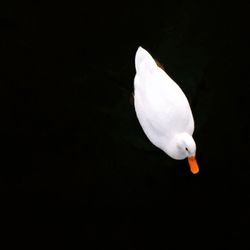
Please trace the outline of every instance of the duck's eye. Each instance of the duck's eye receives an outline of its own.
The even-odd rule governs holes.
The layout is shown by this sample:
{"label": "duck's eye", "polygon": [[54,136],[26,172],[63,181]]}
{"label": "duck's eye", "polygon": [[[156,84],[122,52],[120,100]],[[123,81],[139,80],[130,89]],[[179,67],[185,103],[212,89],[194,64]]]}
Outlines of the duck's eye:
{"label": "duck's eye", "polygon": [[184,148],[186,149],[184,150],[189,151],[187,147]]}

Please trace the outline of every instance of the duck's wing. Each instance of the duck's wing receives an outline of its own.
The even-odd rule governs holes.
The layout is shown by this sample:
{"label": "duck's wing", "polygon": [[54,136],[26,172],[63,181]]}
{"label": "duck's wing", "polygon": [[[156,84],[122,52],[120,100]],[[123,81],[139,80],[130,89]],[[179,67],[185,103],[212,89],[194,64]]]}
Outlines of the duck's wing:
{"label": "duck's wing", "polygon": [[157,130],[165,133],[166,128],[166,124],[172,124],[171,127],[179,128],[181,130],[185,127],[192,127],[192,124],[189,125],[189,117],[192,116],[189,104],[184,94],[177,84],[168,76],[165,72],[158,68],[156,72],[152,73],[146,72],[143,74],[137,74],[135,78],[135,104],[137,112],[140,116],[146,118],[147,122],[151,123],[151,127],[156,127]]}

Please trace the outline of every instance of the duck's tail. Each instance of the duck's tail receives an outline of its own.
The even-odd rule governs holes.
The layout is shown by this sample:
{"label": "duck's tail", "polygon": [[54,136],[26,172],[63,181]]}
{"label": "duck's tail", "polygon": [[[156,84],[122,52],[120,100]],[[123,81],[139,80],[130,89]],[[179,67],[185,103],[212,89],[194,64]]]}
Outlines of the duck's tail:
{"label": "duck's tail", "polygon": [[137,50],[135,57],[135,62],[136,72],[139,73],[145,70],[151,71],[155,69],[156,65],[157,66],[155,61],[151,55],[144,49],[141,47],[140,46]]}

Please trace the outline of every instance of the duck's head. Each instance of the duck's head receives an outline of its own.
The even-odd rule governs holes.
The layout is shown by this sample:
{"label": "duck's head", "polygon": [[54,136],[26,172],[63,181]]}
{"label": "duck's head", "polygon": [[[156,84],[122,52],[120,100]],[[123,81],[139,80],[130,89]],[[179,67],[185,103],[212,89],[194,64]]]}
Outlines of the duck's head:
{"label": "duck's head", "polygon": [[167,148],[166,153],[173,158],[177,160],[181,160],[187,158],[188,158],[188,160],[191,172],[195,174],[199,172],[199,168],[195,157],[196,149],[196,145],[194,140],[192,136],[187,133],[181,133],[176,135],[173,139],[169,148]]}

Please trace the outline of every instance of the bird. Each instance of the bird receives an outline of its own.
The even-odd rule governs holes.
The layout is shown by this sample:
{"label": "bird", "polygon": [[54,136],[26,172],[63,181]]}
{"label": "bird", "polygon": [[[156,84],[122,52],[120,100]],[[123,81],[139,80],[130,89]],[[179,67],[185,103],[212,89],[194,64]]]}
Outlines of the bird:
{"label": "bird", "polygon": [[159,62],[152,57],[149,52],[140,46],[139,46],[135,55],[135,67],[136,73],[134,79],[134,105],[137,118],[144,132],[153,145],[165,152],[170,157],[176,160],[188,159],[190,170],[193,174],[197,174],[199,171],[199,167],[196,158],[196,144],[193,137],[194,127],[194,119],[190,105],[186,96],[179,86],[166,72]]}

